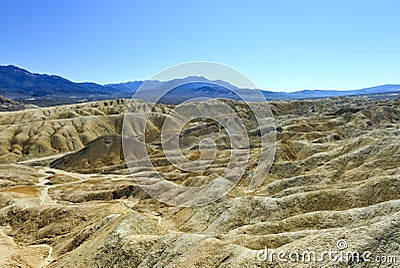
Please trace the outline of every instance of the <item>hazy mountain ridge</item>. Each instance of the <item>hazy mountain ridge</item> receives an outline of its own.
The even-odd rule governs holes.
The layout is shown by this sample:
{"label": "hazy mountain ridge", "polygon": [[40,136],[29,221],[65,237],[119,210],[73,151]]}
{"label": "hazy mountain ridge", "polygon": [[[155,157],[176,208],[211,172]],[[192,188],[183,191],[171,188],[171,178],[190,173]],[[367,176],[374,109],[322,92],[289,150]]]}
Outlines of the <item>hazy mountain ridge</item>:
{"label": "hazy mountain ridge", "polygon": [[[157,89],[176,88],[161,99],[161,103],[169,103],[176,104],[191,98],[202,97],[214,98],[239,99],[236,93],[240,92],[248,96],[256,96],[256,92],[251,89],[241,89],[230,84],[224,81],[210,81],[203,77],[198,77],[194,76],[168,81],[138,81],[101,85],[89,82],[76,83],[57,75],[36,74],[15,66],[10,65],[8,66],[0,66],[0,92],[6,97],[18,101],[44,106],[82,102],[118,98],[131,98],[140,86],[144,86],[150,97],[158,95]],[[339,90],[305,90],[287,93],[283,92],[261,91],[264,96],[267,100],[281,100],[304,99],[373,94],[400,93],[400,85],[382,85],[363,89],[343,91]]]}

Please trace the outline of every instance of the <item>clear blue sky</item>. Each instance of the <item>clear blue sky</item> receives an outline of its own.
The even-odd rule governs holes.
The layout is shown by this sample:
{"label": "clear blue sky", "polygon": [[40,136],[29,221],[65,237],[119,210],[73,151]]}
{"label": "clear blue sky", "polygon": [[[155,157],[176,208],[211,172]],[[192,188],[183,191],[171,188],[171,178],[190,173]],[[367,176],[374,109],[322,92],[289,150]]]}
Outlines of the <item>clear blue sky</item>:
{"label": "clear blue sky", "polygon": [[0,64],[14,64],[34,72],[58,74],[74,81],[91,81],[102,83],[147,79],[168,66],[190,61],[213,61],[229,65],[243,72],[260,88],[278,91],[289,91],[305,89],[351,89],[389,83],[400,83],[400,1],[394,0],[250,0],[222,0],[114,1],[90,1],[64,0],[28,1],[15,0],[0,2]]}

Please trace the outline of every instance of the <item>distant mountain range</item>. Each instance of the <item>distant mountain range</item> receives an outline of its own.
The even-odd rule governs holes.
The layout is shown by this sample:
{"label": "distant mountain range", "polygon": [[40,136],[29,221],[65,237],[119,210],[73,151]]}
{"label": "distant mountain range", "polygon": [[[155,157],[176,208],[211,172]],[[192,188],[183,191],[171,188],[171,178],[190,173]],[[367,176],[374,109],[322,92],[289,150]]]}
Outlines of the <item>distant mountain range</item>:
{"label": "distant mountain range", "polygon": [[[143,85],[146,81],[139,81],[101,85],[94,83],[76,83],[59,76],[43,74],[36,74],[9,64],[8,66],[0,66],[0,92],[6,97],[14,100],[43,106],[61,104],[117,98],[131,98],[138,88]],[[182,101],[196,97],[239,99],[238,95],[233,92],[239,92],[251,96],[255,92],[251,89],[240,89],[229,84],[223,81],[218,81],[219,86],[212,83],[215,81],[210,81],[203,77],[189,77],[181,79],[177,79],[165,82],[157,81],[147,81],[146,86],[146,92],[147,96],[154,96],[158,95],[158,91],[167,88],[178,86],[160,100],[164,103],[178,103]],[[362,95],[396,93],[400,93],[400,85],[383,85],[364,89],[343,91],[339,90],[305,90],[287,93],[283,92],[261,91],[267,100],[311,99],[316,98]]]}

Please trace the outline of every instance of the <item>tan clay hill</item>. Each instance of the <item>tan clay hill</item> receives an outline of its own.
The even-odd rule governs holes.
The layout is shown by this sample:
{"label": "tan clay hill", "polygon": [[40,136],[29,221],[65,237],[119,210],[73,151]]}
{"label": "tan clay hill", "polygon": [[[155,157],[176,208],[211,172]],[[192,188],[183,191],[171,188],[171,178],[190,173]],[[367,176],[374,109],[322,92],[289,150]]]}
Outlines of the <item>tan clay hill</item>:
{"label": "tan clay hill", "polygon": [[[116,100],[0,113],[0,267],[263,267],[346,267],[400,267],[400,98],[375,99],[366,97],[352,98],[337,98],[308,101],[286,101],[270,103],[275,119],[277,136],[275,160],[269,173],[256,192],[250,193],[245,191],[259,152],[257,129],[250,121],[246,123],[251,143],[250,165],[240,183],[223,198],[206,206],[181,208],[164,204],[146,194],[135,182],[125,164],[121,143],[122,124],[128,100]],[[165,157],[154,133],[159,133],[165,116],[173,106],[157,105],[149,123],[147,137],[152,142],[149,151],[152,162],[166,178],[179,184],[190,186],[206,183],[223,172],[230,155],[226,140],[218,138],[223,131],[218,125],[207,120],[187,125],[181,132],[183,153],[190,160],[197,160],[201,154],[196,145],[204,137],[214,138],[219,149],[214,161],[208,169],[196,173],[182,172],[172,167]],[[370,259],[362,258],[357,261],[343,259],[330,262],[328,257],[310,263],[305,259],[292,262],[262,260],[264,249],[291,252],[315,251],[318,255],[329,250],[338,250],[338,244],[342,249],[342,253],[371,251]],[[250,119],[248,108],[240,102],[224,101],[244,118]],[[152,172],[138,165],[133,176],[150,177]],[[147,106],[138,100],[134,105],[138,111]]]}
{"label": "tan clay hill", "polygon": [[[30,107],[29,106],[19,102],[14,101],[5,97],[0,93],[0,112],[5,111],[9,111],[20,110],[26,108]],[[31,106],[33,106],[32,104]]]}

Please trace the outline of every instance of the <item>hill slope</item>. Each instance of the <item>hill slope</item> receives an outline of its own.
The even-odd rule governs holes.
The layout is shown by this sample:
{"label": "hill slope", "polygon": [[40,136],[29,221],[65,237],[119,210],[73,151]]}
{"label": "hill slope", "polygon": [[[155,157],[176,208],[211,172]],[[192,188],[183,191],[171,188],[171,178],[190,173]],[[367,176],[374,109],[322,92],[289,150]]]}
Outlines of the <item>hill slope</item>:
{"label": "hill slope", "polygon": [[0,111],[12,111],[19,110],[23,109],[27,107],[25,104],[15,101],[11,100],[12,99],[7,98],[0,94]]}

